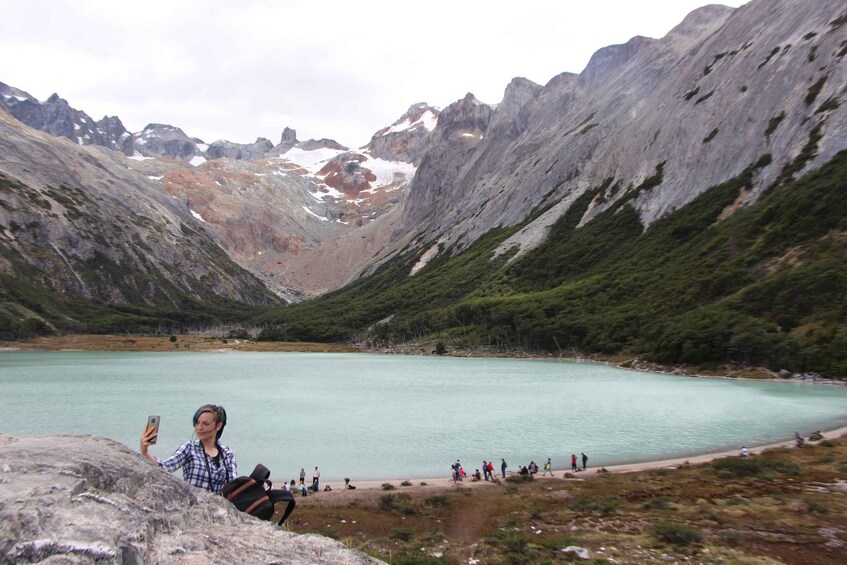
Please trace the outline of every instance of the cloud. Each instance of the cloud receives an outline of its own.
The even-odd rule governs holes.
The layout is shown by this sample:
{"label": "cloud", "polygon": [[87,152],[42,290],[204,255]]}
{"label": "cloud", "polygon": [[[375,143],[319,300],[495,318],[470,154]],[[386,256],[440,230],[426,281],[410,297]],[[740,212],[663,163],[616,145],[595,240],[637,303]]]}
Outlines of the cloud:
{"label": "cloud", "polygon": [[131,130],[138,131],[150,122],[172,123],[196,138],[250,142],[260,135],[276,141],[285,126],[297,129],[299,138],[331,137],[351,147],[366,143],[373,133],[397,119],[412,103],[424,101],[443,107],[470,92],[485,102],[498,103],[510,79],[519,75],[542,84],[563,71],[580,72],[596,49],[640,35],[661,37],[701,2],[692,0],[645,0],[637,3],[607,0],[591,2],[528,0],[522,2],[433,0],[420,4],[381,0],[358,3],[336,0],[238,1],[152,0],[139,4],[101,0],[34,0],[26,2],[0,1],[0,50],[7,55],[0,62],[0,79],[43,99],[56,92],[96,118],[117,114]]}

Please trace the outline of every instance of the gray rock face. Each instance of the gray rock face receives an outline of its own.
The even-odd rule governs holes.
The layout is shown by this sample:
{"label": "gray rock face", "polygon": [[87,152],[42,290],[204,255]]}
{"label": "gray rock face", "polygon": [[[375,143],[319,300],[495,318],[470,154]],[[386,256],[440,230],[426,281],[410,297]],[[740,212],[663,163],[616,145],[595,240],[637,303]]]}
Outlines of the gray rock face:
{"label": "gray rock face", "polygon": [[285,127],[281,135],[280,144],[292,143],[297,143],[296,131],[288,127]]}
{"label": "gray rock face", "polygon": [[455,207],[465,202],[465,194],[474,187],[466,182],[473,157],[482,141],[492,115],[492,108],[476,99],[473,94],[469,93],[463,99],[450,105],[441,112],[437,125],[432,134],[432,148],[423,159],[416,173],[403,209],[402,233],[413,231],[415,224],[431,221],[439,225],[448,225],[456,216]]}
{"label": "gray rock face", "polygon": [[347,150],[348,148],[331,139],[324,138],[318,140],[312,139],[297,143],[296,147],[305,151],[312,151],[325,148],[327,149],[342,150]]}
{"label": "gray rock face", "polygon": [[179,128],[165,124],[149,124],[136,138],[134,144],[135,150],[143,156],[152,157],[164,157],[187,162],[196,156],[200,156],[202,152],[197,144],[202,145],[202,141],[190,138]]}
{"label": "gray rock face", "polygon": [[663,166],[662,183],[632,200],[646,226],[690,201],[710,187],[735,177],[768,153],[773,162],[759,171],[749,192],[750,203],[778,178],[785,165],[793,161],[816,135],[816,156],[807,163],[806,170],[821,165],[847,146],[847,69],[844,51],[847,29],[843,24],[844,4],[836,0],[754,0],[737,9],[713,5],[696,10],[662,39],[635,38],[625,44],[599,50],[581,75],[560,74],[541,89],[519,88],[522,95],[496,107],[479,141],[458,151],[459,158],[451,157],[449,129],[461,128],[443,113],[433,134],[434,143],[414,178],[397,235],[422,232],[424,241],[440,235],[445,248],[458,241],[464,247],[491,228],[519,223],[535,208],[550,204],[555,206],[503,246],[519,245],[522,253],[543,240],[549,227],[578,196],[612,178],[620,190],[606,192],[584,215],[585,224]]}
{"label": "gray rock face", "polygon": [[226,158],[236,160],[248,160],[261,159],[273,149],[273,144],[267,138],[258,138],[253,144],[240,144],[234,143],[224,140],[213,142],[208,148],[205,156],[209,159],[217,159]]}
{"label": "gray rock face", "polygon": [[29,284],[47,288],[60,295],[77,296],[113,303],[140,303],[179,306],[186,295],[201,300],[219,296],[256,304],[271,304],[274,298],[258,280],[232,262],[210,237],[186,205],[167,194],[159,182],[131,169],[133,163],[122,155],[95,146],[83,147],[29,129],[2,110],[0,116],[0,217],[0,269],[12,276],[25,277]]}
{"label": "gray rock face", "polygon": [[80,145],[97,145],[124,152],[128,155],[132,153],[132,137],[117,117],[105,117],[97,123],[85,113],[72,108],[67,101],[54,94],[42,104],[27,93],[0,82],[0,105],[4,106],[15,118],[31,127],[55,136],[65,137]]}
{"label": "gray rock face", "polygon": [[240,512],[224,498],[189,485],[180,479],[159,469],[122,444],[103,438],[80,436],[13,437],[0,434],[0,548],[0,562],[103,563],[206,563],[375,564],[381,562],[363,554],[346,548],[339,542],[316,535],[296,535]]}
{"label": "gray rock face", "polygon": [[296,136],[296,131],[288,127],[285,127],[281,135],[280,143],[278,145],[274,146],[272,150],[268,152],[268,155],[278,156],[283,154],[299,143]]}
{"label": "gray rock face", "polygon": [[403,161],[419,165],[424,156],[429,150],[431,146],[431,135],[440,113],[438,109],[425,103],[419,103],[411,106],[406,113],[390,126],[378,131],[364,149],[374,157],[390,161]]}

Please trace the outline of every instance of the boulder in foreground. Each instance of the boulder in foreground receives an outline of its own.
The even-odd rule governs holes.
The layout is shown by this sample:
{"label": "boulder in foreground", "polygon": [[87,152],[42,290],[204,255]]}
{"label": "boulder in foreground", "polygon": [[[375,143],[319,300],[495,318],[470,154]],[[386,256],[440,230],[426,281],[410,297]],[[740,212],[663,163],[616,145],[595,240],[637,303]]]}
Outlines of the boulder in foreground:
{"label": "boulder in foreground", "polygon": [[336,541],[316,535],[296,535],[242,513],[223,498],[198,489],[146,462],[138,453],[115,441],[98,437],[62,435],[39,437],[16,437],[0,435],[0,562],[123,563],[203,563],[372,564],[380,562],[362,553],[348,549]]}

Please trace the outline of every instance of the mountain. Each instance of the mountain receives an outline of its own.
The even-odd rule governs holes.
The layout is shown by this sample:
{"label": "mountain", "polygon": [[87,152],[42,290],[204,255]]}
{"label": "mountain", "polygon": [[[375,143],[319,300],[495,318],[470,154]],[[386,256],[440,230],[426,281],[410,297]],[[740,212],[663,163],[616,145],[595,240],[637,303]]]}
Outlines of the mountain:
{"label": "mountain", "polygon": [[131,154],[133,146],[132,137],[117,117],[106,117],[96,122],[84,112],[71,108],[67,101],[54,94],[42,104],[26,92],[0,82],[0,105],[6,108],[13,117],[27,125],[55,136],[65,137],[80,145],[97,145]]}
{"label": "mountain", "polygon": [[449,344],[636,355],[665,363],[738,363],[847,376],[846,244],[847,118],[843,97],[847,87],[847,12],[841,2],[752,1],[739,9],[711,5],[695,11],[661,40],[639,37],[598,51],[581,74],[561,74],[542,87],[520,78],[510,84],[500,105],[487,106],[470,94],[443,110],[431,135],[433,145],[420,162],[392,237],[394,253],[366,277],[320,299],[262,315],[266,339],[362,340],[378,346],[418,340],[443,340]]}
{"label": "mountain", "polygon": [[[844,58],[847,54],[847,12],[839,1],[753,0],[739,9],[713,5],[696,10],[662,39],[641,37],[599,50],[580,74],[562,73],[543,85],[515,77],[498,105],[485,104],[471,93],[442,110],[418,103],[356,150],[327,139],[299,141],[294,130],[286,127],[277,145],[260,138],[254,144],[204,143],[173,126],[152,124],[132,137],[132,150],[123,154],[93,146],[93,135],[61,142],[20,126],[16,133],[46,146],[40,153],[22,143],[18,159],[40,186],[74,186],[86,191],[97,176],[77,177],[70,163],[77,158],[116,177],[110,190],[167,200],[227,254],[289,303],[325,294],[324,298],[261,314],[266,339],[364,339],[378,344],[427,338],[467,344],[644,355],[665,362],[734,361],[802,366],[813,358],[829,371],[844,371],[838,352],[847,334],[841,289],[847,282],[836,266],[844,257],[843,162],[847,141]],[[0,100],[33,127],[60,132],[45,116],[76,113],[56,95],[40,105],[24,92],[4,85]],[[10,168],[8,189],[18,200],[35,181]],[[67,155],[68,167],[52,171],[50,151]],[[51,221],[52,207],[35,213],[40,221]]]}
{"label": "mountain", "polygon": [[808,5],[792,0],[770,2],[754,1],[737,9],[711,5],[694,11],[665,37],[657,40],[641,37],[597,51],[581,75],[558,75],[542,88],[520,79],[508,86],[501,105],[483,108],[468,97],[445,109],[432,136],[439,140],[414,179],[398,232],[423,231],[425,240],[438,237],[442,244],[467,246],[493,226],[515,225],[543,202],[556,205],[509,243],[524,252],[543,241],[548,227],[582,194],[610,178],[610,186],[582,218],[585,223],[623,198],[649,178],[661,175],[661,182],[633,197],[633,203],[646,226],[691,201],[709,187],[734,177],[766,153],[773,161],[763,169],[746,197],[751,202],[781,175],[786,164],[794,160],[812,135],[820,136],[818,153],[807,165],[820,166],[844,147],[844,111],[837,102],[844,88],[844,28],[838,19],[844,7],[837,1],[820,1]]}
{"label": "mountain", "polygon": [[122,154],[53,137],[28,128],[0,108],[0,252],[0,313],[4,337],[12,337],[32,326],[46,332],[49,328],[113,330],[117,327],[173,327],[189,321],[200,322],[227,316],[237,310],[243,317],[250,307],[267,306],[280,302],[256,278],[234,263],[186,208],[162,190],[158,183],[126,167],[127,160]]}

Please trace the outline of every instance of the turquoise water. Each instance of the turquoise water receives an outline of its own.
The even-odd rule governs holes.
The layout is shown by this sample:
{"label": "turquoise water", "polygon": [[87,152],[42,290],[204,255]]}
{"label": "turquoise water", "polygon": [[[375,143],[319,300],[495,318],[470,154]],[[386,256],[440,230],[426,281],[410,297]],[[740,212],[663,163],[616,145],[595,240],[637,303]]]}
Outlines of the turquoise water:
{"label": "turquoise water", "polygon": [[153,454],[163,459],[192,435],[191,415],[202,403],[224,404],[230,418],[221,442],[235,449],[241,474],[248,474],[259,461],[269,467],[277,481],[296,477],[303,466],[309,475],[319,465],[324,480],[409,479],[449,475],[449,465],[458,458],[472,472],[484,460],[505,458],[511,468],[552,457],[554,468],[569,466],[570,453],[589,455],[589,467],[668,458],[779,441],[801,433],[847,425],[847,387],[805,384],[686,378],[627,371],[597,364],[561,361],[299,353],[133,353],[0,351],[0,432],[21,435],[68,433],[107,436],[136,449],[148,415],[161,414],[160,438]]}

